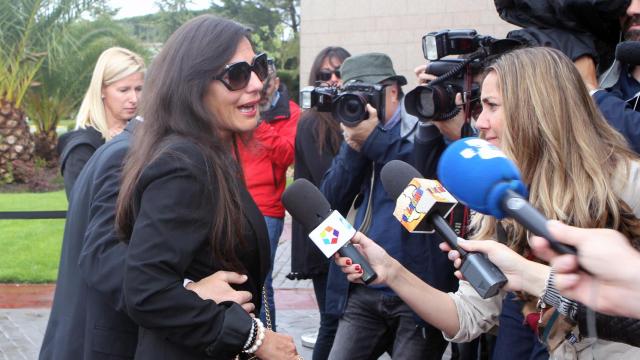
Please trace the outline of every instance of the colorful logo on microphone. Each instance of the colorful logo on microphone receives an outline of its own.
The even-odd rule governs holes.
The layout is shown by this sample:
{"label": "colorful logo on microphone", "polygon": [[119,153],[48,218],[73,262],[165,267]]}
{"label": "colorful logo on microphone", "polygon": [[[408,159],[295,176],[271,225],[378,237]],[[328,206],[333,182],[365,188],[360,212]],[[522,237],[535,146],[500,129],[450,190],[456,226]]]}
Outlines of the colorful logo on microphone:
{"label": "colorful logo on microphone", "polygon": [[320,234],[321,237],[324,243],[328,245],[330,244],[334,244],[338,243],[339,231],[330,226],[327,226]]}
{"label": "colorful logo on microphone", "polygon": [[418,203],[423,196],[424,192],[421,188],[417,188],[416,190],[412,192],[409,203],[405,209],[402,215],[402,221],[406,222],[410,222],[416,219],[413,215],[414,212]]}

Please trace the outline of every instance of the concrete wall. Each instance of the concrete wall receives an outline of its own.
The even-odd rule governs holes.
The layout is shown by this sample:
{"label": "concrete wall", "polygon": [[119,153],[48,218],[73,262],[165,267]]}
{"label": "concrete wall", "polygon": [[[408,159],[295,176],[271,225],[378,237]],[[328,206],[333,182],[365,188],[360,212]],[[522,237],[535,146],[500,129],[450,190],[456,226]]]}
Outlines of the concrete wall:
{"label": "concrete wall", "polygon": [[425,62],[421,48],[421,39],[424,34],[435,30],[468,28],[476,29],[479,34],[504,37],[506,33],[516,27],[500,19],[495,9],[494,0],[301,0],[301,79],[301,86],[306,86],[310,67],[317,53],[326,46],[342,46],[353,55],[372,51],[386,53],[392,58],[396,71],[408,78],[409,83],[405,88],[405,92],[417,85],[413,71],[415,67]]}

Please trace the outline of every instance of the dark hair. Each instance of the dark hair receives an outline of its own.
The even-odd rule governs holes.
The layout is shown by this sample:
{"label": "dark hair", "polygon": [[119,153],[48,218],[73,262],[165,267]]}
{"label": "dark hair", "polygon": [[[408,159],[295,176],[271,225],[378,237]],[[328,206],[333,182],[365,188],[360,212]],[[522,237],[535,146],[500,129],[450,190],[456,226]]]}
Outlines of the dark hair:
{"label": "dark hair", "polygon": [[[315,128],[318,140],[317,144],[319,153],[323,152],[324,148],[328,146],[330,151],[335,155],[338,151],[342,141],[342,137],[339,122],[332,117],[330,113],[317,112],[315,109],[311,109],[304,113],[303,118],[310,117],[320,120],[316,122]],[[334,66],[338,66],[347,58],[351,56],[348,51],[341,47],[335,47],[329,46],[320,51],[316,57],[311,67],[308,85],[315,86],[319,80],[319,74],[323,63],[327,58]]]}
{"label": "dark hair", "polygon": [[[131,237],[136,212],[135,203],[136,185],[145,167],[160,155],[172,152],[168,148],[173,144],[186,141],[195,144],[201,152],[204,159],[207,174],[204,180],[208,192],[202,201],[212,201],[215,207],[209,237],[214,258],[221,262],[222,268],[239,271],[244,269],[235,254],[234,245],[242,241],[242,227],[234,219],[242,218],[239,187],[239,167],[232,154],[231,145],[220,138],[219,121],[205,106],[203,99],[213,77],[221,71],[234,54],[241,40],[248,37],[250,30],[236,22],[210,15],[202,15],[187,22],[173,33],[153,62],[145,80],[145,88],[141,101],[141,114],[145,119],[135,132],[123,172],[123,181],[117,204],[116,223],[120,233],[126,240]],[[184,158],[186,166],[203,166]]]}

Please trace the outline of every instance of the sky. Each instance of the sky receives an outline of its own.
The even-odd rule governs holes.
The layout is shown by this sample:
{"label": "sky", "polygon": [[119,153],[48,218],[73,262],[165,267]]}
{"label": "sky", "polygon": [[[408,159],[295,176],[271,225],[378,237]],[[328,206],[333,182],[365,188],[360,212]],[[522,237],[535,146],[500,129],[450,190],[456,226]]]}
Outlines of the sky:
{"label": "sky", "polygon": [[[159,10],[156,4],[156,0],[109,0],[109,5],[113,8],[120,8],[120,10],[116,16],[117,19],[149,14],[157,12]],[[209,7],[210,0],[192,0],[188,8],[192,10],[197,10],[207,8]]]}

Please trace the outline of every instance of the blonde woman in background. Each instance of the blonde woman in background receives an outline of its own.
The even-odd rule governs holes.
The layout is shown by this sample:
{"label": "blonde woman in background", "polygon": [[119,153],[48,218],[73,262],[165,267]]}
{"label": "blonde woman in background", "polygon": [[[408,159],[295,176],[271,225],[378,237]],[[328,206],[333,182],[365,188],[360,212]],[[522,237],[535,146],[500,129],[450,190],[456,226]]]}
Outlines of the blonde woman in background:
{"label": "blonde woman in background", "polygon": [[113,47],[104,51],[99,57],[93,72],[90,84],[81,104],[76,120],[76,129],[60,137],[58,145],[60,160],[61,173],[64,178],[65,191],[68,199],[72,188],[80,172],[88,160],[99,146],[121,132],[129,121],[136,115],[138,108],[138,102],[143,86],[145,67],[144,60],[138,55],[126,49],[119,47]]}
{"label": "blonde woman in background", "polygon": [[[521,170],[524,183],[529,187],[530,202],[546,216],[576,226],[590,228],[611,228],[619,231],[629,238],[639,238],[640,194],[639,167],[636,155],[629,149],[622,136],[606,123],[598,111],[572,62],[558,51],[548,48],[531,48],[517,50],[503,55],[489,68],[483,83],[481,96],[483,109],[476,123],[481,137],[500,148]],[[497,326],[506,292],[483,301],[467,281],[461,280],[459,290],[448,294],[437,290],[419,280],[364,235],[358,234],[355,239],[378,275],[378,280],[390,286],[423,319],[440,329],[451,342],[467,342]],[[474,239],[491,239],[496,241],[460,241],[464,250],[484,252],[509,278],[504,290],[518,293],[532,306],[523,308],[534,314],[538,298],[550,305],[553,283],[549,266],[530,259],[529,233],[521,225],[510,220],[498,220],[490,216],[475,214],[473,219]],[[640,358],[640,349],[626,345],[588,337],[569,326],[556,337],[544,338],[553,358]],[[361,275],[352,265],[347,266],[347,258],[339,258],[335,261],[341,265],[351,281],[357,281]],[[544,323],[556,308],[543,317],[543,324],[557,326],[562,322]],[[459,266],[458,252],[451,252],[450,257]],[[573,341],[563,341],[570,331],[574,333]]]}

